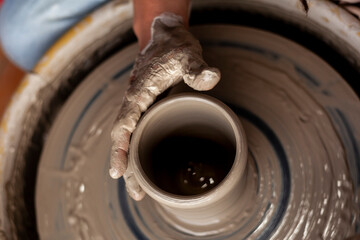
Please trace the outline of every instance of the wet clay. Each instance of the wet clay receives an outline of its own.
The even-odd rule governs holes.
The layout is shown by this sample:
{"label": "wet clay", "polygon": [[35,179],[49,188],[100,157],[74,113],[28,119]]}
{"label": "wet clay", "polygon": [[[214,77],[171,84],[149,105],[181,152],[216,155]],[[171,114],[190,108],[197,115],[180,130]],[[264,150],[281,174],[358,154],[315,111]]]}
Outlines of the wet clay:
{"label": "wet clay", "polygon": [[[262,31],[232,26],[205,26],[194,29],[196,36],[201,40],[207,62],[221,70],[222,80],[209,94],[228,104],[241,120],[246,133],[249,149],[248,165],[243,193],[228,211],[236,213],[230,224],[223,229],[216,229],[206,232],[200,227],[195,229],[190,226],[167,224],[174,221],[164,214],[156,203],[147,197],[141,202],[134,202],[128,197],[122,180],[114,181],[108,175],[108,162],[111,145],[109,137],[112,123],[117,115],[112,109],[117,106],[126,89],[130,68],[126,68],[136,54],[136,47],[131,46],[107,61],[89,76],[69,100],[56,121],[49,135],[40,165],[36,200],[39,232],[42,238],[61,239],[65,238],[82,239],[137,239],[141,238],[156,239],[172,238],[177,239],[212,239],[216,238],[235,239],[249,238],[254,239],[343,239],[355,234],[355,226],[359,221],[355,165],[358,142],[350,139],[359,139],[359,125],[355,124],[360,115],[360,105],[357,97],[341,76],[318,57],[290,41]],[[187,87],[179,86],[170,93],[188,91]],[[121,71],[120,77],[112,78]]]}

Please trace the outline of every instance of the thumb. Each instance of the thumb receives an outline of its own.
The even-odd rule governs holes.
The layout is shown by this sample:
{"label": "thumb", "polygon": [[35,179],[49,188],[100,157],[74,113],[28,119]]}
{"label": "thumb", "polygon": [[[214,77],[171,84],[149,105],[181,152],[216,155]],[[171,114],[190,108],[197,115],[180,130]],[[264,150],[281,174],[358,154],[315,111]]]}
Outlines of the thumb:
{"label": "thumb", "polygon": [[183,78],[184,78],[184,82],[189,86],[195,90],[202,91],[206,91],[211,89],[216,86],[216,85],[219,81],[221,77],[221,75],[220,71],[216,68],[204,67],[206,68],[200,69],[202,70],[197,73],[192,72],[194,73],[185,74]]}

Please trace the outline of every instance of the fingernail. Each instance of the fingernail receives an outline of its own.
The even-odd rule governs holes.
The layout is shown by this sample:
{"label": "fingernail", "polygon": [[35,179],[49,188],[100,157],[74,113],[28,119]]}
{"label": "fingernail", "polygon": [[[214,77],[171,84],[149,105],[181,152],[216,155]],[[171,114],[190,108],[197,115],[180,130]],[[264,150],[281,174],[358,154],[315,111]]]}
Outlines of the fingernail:
{"label": "fingernail", "polygon": [[109,171],[110,176],[114,179],[118,179],[120,176],[120,174],[118,170],[114,168],[111,168]]}

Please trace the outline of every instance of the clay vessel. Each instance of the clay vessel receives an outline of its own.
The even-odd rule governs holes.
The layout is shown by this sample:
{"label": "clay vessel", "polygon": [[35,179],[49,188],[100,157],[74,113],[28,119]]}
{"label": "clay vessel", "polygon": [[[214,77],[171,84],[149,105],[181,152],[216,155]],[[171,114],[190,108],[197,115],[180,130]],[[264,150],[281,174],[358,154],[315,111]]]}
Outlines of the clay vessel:
{"label": "clay vessel", "polygon": [[[214,98],[200,94],[191,94],[187,93],[169,97],[157,103],[144,115],[132,137],[129,154],[129,166],[133,171],[140,186],[156,203],[162,216],[174,226],[186,232],[201,232],[205,235],[214,230],[218,232],[226,229],[235,212],[233,206],[238,202],[244,187],[245,175],[247,160],[247,146],[245,134],[238,117],[225,104]],[[149,167],[146,163],[147,159],[140,159],[146,157],[156,143],[180,130],[196,137],[215,137],[209,132],[216,131],[215,138],[222,138],[234,146],[234,156],[233,163],[224,179],[209,191],[200,194],[190,195],[180,195],[165,191],[155,184],[146,173]],[[168,156],[170,162],[172,156]]]}

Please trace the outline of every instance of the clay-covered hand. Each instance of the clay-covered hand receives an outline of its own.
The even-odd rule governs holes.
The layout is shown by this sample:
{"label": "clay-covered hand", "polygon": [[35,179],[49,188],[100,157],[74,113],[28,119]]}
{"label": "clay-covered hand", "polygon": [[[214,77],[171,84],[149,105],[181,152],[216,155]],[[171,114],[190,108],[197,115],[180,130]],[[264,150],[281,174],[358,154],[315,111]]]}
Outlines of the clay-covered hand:
{"label": "clay-covered hand", "polygon": [[183,80],[188,85],[194,89],[199,91],[210,90],[217,84],[220,79],[220,73],[218,69],[209,67],[204,61],[202,57],[202,49],[197,39],[185,28],[181,17],[170,13],[165,13],[153,19],[150,42],[138,56],[135,63],[130,79],[130,85],[124,97],[119,114],[114,125],[111,136],[113,142],[111,158],[111,167],[109,171],[111,177],[115,179],[123,176],[126,183],[127,190],[132,198],[136,200],[142,199],[145,194],[135,180],[131,170],[127,171],[127,158],[130,136],[135,129],[142,112],[143,112],[153,103],[157,96],[167,89]]}

